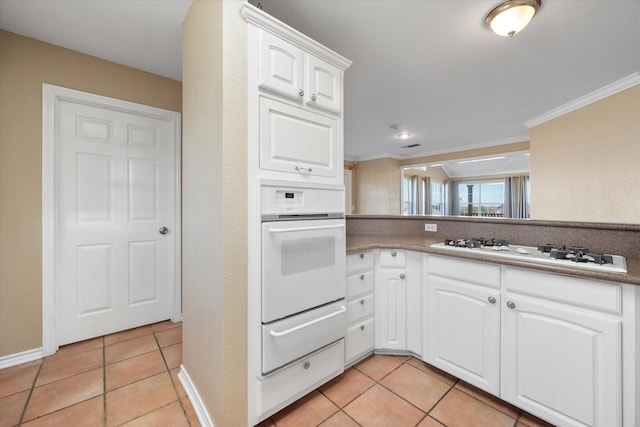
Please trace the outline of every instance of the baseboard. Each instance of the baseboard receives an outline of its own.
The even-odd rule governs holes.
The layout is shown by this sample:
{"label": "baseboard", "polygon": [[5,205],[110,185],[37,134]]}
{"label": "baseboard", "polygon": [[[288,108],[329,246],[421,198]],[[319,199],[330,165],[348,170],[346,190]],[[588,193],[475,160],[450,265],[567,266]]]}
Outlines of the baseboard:
{"label": "baseboard", "polygon": [[43,352],[42,348],[38,348],[30,350],[5,356],[0,357],[0,369],[8,368],[9,367],[32,361],[40,359],[43,357]]}
{"label": "baseboard", "polygon": [[197,417],[202,427],[215,427],[205,407],[199,394],[185,368],[182,364],[177,375],[193,407]]}

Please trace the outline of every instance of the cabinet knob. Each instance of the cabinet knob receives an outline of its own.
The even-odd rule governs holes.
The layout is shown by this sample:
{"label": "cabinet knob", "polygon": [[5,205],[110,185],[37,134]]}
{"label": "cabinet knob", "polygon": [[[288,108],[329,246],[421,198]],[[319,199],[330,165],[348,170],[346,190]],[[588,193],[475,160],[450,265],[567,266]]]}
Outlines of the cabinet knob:
{"label": "cabinet knob", "polygon": [[362,274],[361,273],[360,278],[363,282],[365,280],[365,276],[366,275]]}
{"label": "cabinet knob", "polygon": [[490,296],[489,298],[488,296],[488,302],[492,304],[495,304],[496,303],[496,299],[494,297]]}
{"label": "cabinet knob", "polygon": [[304,96],[304,92],[301,88],[298,93],[299,93],[299,96]]}
{"label": "cabinet knob", "polygon": [[359,255],[360,259],[364,259],[365,255],[364,253],[360,253]]}
{"label": "cabinet knob", "polygon": [[400,279],[405,279],[406,275],[403,273],[401,274],[400,275]]}
{"label": "cabinet knob", "polygon": [[391,254],[392,257],[396,257],[397,255],[396,251],[392,251]]}
{"label": "cabinet knob", "polygon": [[365,329],[365,325],[361,325],[360,328],[361,331],[364,331]]}
{"label": "cabinet knob", "polygon": [[363,299],[361,299],[360,304],[363,305],[365,304],[365,300]]}
{"label": "cabinet knob", "polygon": [[509,309],[514,309],[516,306],[514,302],[510,301],[509,300],[506,304]]}
{"label": "cabinet knob", "polygon": [[304,369],[309,369],[310,367],[310,362],[308,361],[306,361],[303,366],[304,366]]}
{"label": "cabinet knob", "polygon": [[317,99],[317,98],[316,94],[312,94],[311,96],[311,100],[314,101],[318,100]]}

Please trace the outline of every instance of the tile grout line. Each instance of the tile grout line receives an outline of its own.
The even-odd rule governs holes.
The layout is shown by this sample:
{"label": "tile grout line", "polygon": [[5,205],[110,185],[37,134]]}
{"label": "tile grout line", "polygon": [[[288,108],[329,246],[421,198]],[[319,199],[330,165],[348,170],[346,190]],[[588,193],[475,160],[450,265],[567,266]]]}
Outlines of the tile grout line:
{"label": "tile grout line", "polygon": [[102,337],[103,363],[103,402],[103,427],[107,427],[107,398],[106,393],[107,395],[106,388],[106,341],[104,336]]}
{"label": "tile grout line", "polygon": [[42,358],[42,362],[39,364],[38,369],[32,383],[30,388],[29,389],[29,393],[26,400],[19,419],[17,425],[18,427],[22,424],[26,411],[32,395],[35,388],[35,385],[42,369],[43,363],[44,365],[44,358]]}

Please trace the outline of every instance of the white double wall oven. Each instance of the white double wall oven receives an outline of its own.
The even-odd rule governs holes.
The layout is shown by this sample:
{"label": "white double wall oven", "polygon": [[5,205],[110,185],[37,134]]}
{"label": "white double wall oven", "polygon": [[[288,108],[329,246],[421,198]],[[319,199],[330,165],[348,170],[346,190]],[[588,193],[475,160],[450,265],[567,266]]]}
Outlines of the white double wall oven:
{"label": "white double wall oven", "polygon": [[343,192],[334,189],[290,187],[263,185],[261,189],[262,210],[262,315],[262,373],[266,375],[296,360],[344,338],[346,312],[345,297],[345,228]]}

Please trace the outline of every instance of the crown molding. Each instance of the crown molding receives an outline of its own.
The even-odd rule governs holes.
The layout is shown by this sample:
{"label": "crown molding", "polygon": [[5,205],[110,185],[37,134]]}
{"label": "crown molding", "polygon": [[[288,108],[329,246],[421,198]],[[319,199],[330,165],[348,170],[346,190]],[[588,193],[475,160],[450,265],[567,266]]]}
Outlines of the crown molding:
{"label": "crown molding", "polygon": [[589,93],[583,96],[551,110],[529,120],[524,123],[529,129],[583,107],[605,98],[632,87],[640,83],[640,72],[636,72],[615,82]]}
{"label": "crown molding", "polygon": [[281,38],[284,38],[298,47],[311,53],[331,63],[344,71],[351,65],[351,61],[321,44],[258,8],[244,1],[240,10],[246,22],[250,23]]}

